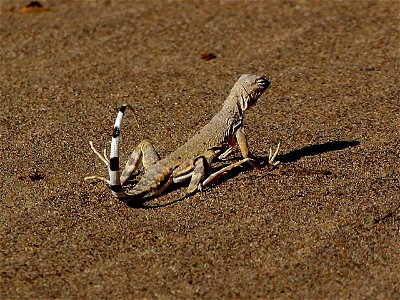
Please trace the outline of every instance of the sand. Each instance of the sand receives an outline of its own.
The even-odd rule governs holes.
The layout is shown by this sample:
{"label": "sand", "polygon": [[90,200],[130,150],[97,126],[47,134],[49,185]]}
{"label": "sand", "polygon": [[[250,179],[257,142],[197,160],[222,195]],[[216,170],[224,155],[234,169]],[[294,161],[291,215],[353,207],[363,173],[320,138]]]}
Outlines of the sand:
{"label": "sand", "polygon": [[[1,266],[0,299],[278,299],[400,299],[400,198],[399,1],[298,1],[206,1],[200,2],[152,1],[53,1],[43,2],[50,10],[23,14],[20,9],[27,2],[3,0],[0,6],[0,94]],[[135,109],[142,127],[138,130],[129,114],[124,124],[121,148],[123,161],[141,139],[150,137],[162,157],[172,151],[199,130],[218,110],[237,78],[244,73],[267,75],[273,84],[254,108],[246,113],[245,123],[251,149],[257,156],[267,159],[269,147],[282,143],[278,159],[284,163],[278,170],[240,168],[212,188],[177,202],[185,187],[176,188],[140,208],[131,208],[114,199],[104,183],[89,183],[82,180],[86,175],[107,175],[106,167],[93,155],[87,143],[91,139],[100,150],[109,144],[113,121],[120,105],[128,101]],[[232,159],[241,157],[237,150]]]}

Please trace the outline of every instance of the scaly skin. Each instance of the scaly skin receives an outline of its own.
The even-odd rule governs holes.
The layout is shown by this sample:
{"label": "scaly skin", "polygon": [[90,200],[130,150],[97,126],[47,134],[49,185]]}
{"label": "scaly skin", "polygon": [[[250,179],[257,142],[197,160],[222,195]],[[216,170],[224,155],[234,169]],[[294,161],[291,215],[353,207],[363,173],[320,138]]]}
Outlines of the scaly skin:
{"label": "scaly skin", "polygon": [[[207,179],[205,177],[207,170],[213,161],[232,147],[238,144],[244,159],[240,162],[226,167],[226,171],[243,162],[248,161],[257,167],[259,166],[255,158],[249,151],[243,124],[244,112],[256,103],[258,99],[269,86],[270,82],[263,76],[245,74],[241,76],[235,84],[219,112],[199,132],[180,147],[162,160],[158,160],[158,156],[150,142],[146,141],[141,143],[131,156],[120,178],[119,171],[118,144],[120,126],[125,109],[128,105],[122,106],[115,125],[111,151],[111,156],[109,168],[110,176],[110,186],[113,191],[114,196],[127,202],[139,200],[144,201],[159,194],[172,183],[191,179],[186,196],[214,182],[222,174],[211,174]],[[123,191],[122,187],[126,181],[138,167],[141,158],[146,170],[143,176],[137,184],[127,192]]]}

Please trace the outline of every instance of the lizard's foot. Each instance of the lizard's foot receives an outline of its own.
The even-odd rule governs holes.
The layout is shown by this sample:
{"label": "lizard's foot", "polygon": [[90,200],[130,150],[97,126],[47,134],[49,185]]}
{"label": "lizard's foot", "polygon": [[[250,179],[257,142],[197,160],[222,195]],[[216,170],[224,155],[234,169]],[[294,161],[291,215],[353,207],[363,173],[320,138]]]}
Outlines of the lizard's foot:
{"label": "lizard's foot", "polygon": [[[107,157],[106,149],[104,149],[104,154],[99,153],[94,146],[92,141],[89,141],[90,147],[92,150],[100,159],[102,161],[106,164],[108,170],[109,166],[109,162],[106,157]],[[84,177],[84,180],[98,180],[106,182],[108,184],[109,184],[109,180],[107,178],[99,176],[87,176],[89,177]]]}
{"label": "lizard's foot", "polygon": [[271,170],[275,168],[275,167],[281,163],[280,161],[275,161],[275,159],[279,151],[280,145],[280,143],[278,143],[278,145],[274,153],[272,153],[272,149],[270,146],[269,153],[269,158],[268,165],[271,169]]}
{"label": "lizard's foot", "polygon": [[92,149],[92,150],[100,159],[102,161],[106,164],[107,168],[109,168],[109,160],[105,157],[107,157],[106,149],[104,149],[103,153],[104,153],[103,155],[97,151],[95,147],[94,146],[92,141],[89,141],[90,148]]}
{"label": "lizard's foot", "polygon": [[86,176],[88,177],[84,177],[84,180],[88,181],[89,180],[98,180],[106,182],[108,184],[109,184],[109,180],[107,178],[99,176]]}

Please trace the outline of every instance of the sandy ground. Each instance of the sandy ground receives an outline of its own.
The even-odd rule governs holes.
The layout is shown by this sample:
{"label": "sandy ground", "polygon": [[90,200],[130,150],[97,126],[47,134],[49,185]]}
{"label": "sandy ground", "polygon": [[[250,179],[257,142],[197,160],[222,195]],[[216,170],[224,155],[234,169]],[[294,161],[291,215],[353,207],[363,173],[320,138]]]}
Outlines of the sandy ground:
{"label": "sandy ground", "polygon": [[[27,2],[2,0],[0,20],[0,99],[1,261],[1,299],[76,299],[80,298],[127,299],[248,299],[252,298],[337,299],[400,299],[400,198],[399,1],[302,2],[282,1],[129,2],[115,1],[48,1],[49,11],[21,14],[20,7]],[[271,78],[272,86],[255,108],[247,113],[245,122],[252,150],[260,157],[267,158],[269,147],[281,143],[280,160],[284,162],[279,170],[242,168],[212,188],[179,202],[174,201],[186,190],[176,189],[146,204],[145,208],[130,208],[114,199],[104,183],[86,183],[82,178],[89,175],[106,175],[106,167],[89,151],[88,140],[101,148],[109,143],[114,118],[120,105],[127,101],[134,106],[142,126],[138,131],[130,116],[125,119],[122,144],[123,160],[142,138],[150,137],[163,157],[197,132],[219,108],[236,79],[243,73],[265,74]],[[201,58],[203,53],[213,53],[217,58],[208,61]]]}

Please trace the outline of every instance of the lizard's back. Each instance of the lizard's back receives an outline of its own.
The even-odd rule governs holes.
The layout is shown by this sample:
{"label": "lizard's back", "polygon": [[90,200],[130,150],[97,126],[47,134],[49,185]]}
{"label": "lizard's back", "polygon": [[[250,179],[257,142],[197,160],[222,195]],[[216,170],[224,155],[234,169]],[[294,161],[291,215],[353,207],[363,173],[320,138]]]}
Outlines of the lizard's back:
{"label": "lizard's back", "polygon": [[215,147],[226,148],[229,137],[234,133],[235,123],[240,123],[240,120],[235,113],[228,109],[222,109],[212,118],[208,124],[203,127],[200,131],[175,151],[168,155],[165,159],[170,161],[179,162],[183,160],[192,159],[204,153],[208,149]]}

